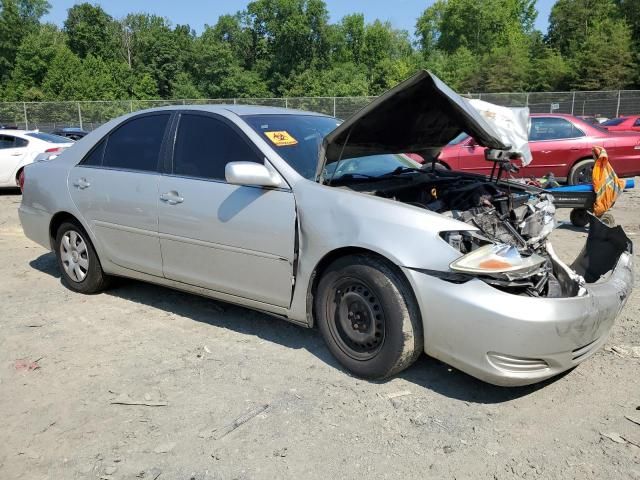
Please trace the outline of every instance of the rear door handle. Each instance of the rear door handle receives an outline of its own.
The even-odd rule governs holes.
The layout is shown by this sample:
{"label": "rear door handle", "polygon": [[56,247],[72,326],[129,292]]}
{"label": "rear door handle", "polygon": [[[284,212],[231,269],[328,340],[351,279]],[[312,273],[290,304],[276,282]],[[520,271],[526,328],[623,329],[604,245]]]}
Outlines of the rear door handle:
{"label": "rear door handle", "polygon": [[11,154],[9,155],[11,156],[15,156],[13,157],[17,156],[20,156],[24,154],[22,153],[13,153]]}
{"label": "rear door handle", "polygon": [[85,189],[89,187],[90,186],[90,182],[87,181],[85,177],[75,180],[73,183],[74,186],[80,189]]}
{"label": "rear door handle", "polygon": [[546,154],[552,153],[552,150],[542,150],[541,153]]}
{"label": "rear door handle", "polygon": [[169,191],[171,192],[164,193],[160,195],[160,200],[165,202],[169,204],[170,205],[174,205],[179,204],[184,202],[184,198],[179,195],[178,192],[174,191]]}

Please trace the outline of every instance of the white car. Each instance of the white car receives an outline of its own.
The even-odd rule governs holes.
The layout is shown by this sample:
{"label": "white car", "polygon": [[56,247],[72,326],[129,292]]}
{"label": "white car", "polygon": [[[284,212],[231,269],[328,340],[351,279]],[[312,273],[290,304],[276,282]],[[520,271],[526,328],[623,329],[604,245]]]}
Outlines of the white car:
{"label": "white car", "polygon": [[48,156],[59,155],[62,151],[71,146],[74,142],[67,138],[37,131],[13,130],[0,130],[0,188],[20,186],[20,179],[22,171],[25,165],[32,163],[40,156]]}

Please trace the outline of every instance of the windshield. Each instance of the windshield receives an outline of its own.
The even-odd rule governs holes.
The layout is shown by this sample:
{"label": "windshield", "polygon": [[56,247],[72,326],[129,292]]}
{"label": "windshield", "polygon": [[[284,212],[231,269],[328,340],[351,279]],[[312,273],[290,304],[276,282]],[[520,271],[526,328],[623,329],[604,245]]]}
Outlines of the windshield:
{"label": "windshield", "polygon": [[305,178],[311,179],[315,177],[320,147],[325,136],[336,128],[342,121],[331,117],[308,115],[251,115],[242,118],[271,145],[289,165]]}
{"label": "windshield", "polygon": [[415,162],[405,155],[401,154],[383,154],[381,155],[367,156],[347,159],[329,164],[328,164],[323,173],[323,177],[330,181],[336,181],[341,179],[362,178],[376,178],[389,175],[405,173],[403,171],[412,171],[421,167],[421,165]]}
{"label": "windshield", "polygon": [[56,135],[39,132],[30,132],[25,135],[50,143],[62,144],[65,143],[73,143],[73,140],[68,138]]}
{"label": "windshield", "polygon": [[[320,148],[324,137],[338,126],[342,121],[331,117],[306,115],[254,115],[242,117],[255,131],[264,136],[267,141],[280,155],[285,161],[301,175],[308,179],[314,179],[316,172]],[[389,174],[399,169],[410,169],[417,168],[421,166],[404,155],[386,154],[354,158],[332,163],[325,168],[324,177],[336,180],[342,177],[349,178],[359,177],[366,178]]]}

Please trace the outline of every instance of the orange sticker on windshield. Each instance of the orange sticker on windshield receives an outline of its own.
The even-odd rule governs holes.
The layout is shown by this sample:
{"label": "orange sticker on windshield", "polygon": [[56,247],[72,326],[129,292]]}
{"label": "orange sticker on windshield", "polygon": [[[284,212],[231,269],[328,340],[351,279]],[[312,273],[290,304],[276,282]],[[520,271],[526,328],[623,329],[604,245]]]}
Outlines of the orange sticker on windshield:
{"label": "orange sticker on windshield", "polygon": [[264,132],[267,137],[277,146],[290,146],[298,144],[298,141],[293,137],[286,131],[274,131],[272,132]]}

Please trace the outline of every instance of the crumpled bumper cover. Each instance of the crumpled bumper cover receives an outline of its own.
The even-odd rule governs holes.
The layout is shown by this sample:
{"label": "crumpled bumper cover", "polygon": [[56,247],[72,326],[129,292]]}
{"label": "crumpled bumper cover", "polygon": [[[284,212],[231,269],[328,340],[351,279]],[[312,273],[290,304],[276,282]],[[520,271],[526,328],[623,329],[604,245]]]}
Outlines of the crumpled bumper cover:
{"label": "crumpled bumper cover", "polygon": [[477,278],[464,283],[452,283],[412,269],[403,269],[415,288],[423,317],[426,353],[480,379],[496,385],[513,386],[532,384],[551,377],[571,368],[588,358],[605,342],[617,316],[624,306],[633,288],[633,258],[630,252],[622,252],[615,267],[605,279],[586,285],[587,293],[581,296],[566,298],[538,298],[512,295],[492,287]]}

